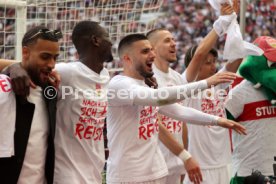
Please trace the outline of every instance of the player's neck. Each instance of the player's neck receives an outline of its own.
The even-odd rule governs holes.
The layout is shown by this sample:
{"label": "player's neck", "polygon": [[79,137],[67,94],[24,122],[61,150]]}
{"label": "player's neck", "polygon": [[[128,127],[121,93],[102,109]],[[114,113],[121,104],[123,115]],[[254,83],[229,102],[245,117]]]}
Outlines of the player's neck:
{"label": "player's neck", "polygon": [[157,68],[158,69],[163,72],[166,73],[170,72],[169,71],[169,62],[159,59],[156,58],[154,61],[154,64]]}
{"label": "player's neck", "polygon": [[91,60],[87,58],[85,58],[80,61],[89,68],[96,73],[98,73],[98,74],[102,71],[103,67],[103,63],[101,62],[96,62],[96,60]]}

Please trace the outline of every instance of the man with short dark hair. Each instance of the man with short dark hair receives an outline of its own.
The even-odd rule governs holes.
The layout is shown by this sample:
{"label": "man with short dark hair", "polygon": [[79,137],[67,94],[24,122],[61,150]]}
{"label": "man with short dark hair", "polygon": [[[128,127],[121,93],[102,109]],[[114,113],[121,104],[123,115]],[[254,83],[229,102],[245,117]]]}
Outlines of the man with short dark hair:
{"label": "man with short dark hair", "polygon": [[107,69],[103,67],[104,62],[109,62],[113,60],[111,49],[112,45],[107,32],[97,22],[89,21],[81,21],[74,27],[72,35],[72,40],[78,52],[79,57],[79,61],[68,63],[57,64],[56,69],[61,77],[61,84],[59,88],[59,97],[57,105],[57,124],[55,141],[56,151],[56,161],[55,168],[54,183],[59,184],[80,184],[102,184],[102,178],[101,174],[103,170],[105,161],[103,128],[107,110],[107,103],[106,90],[110,77]]}
{"label": "man with short dark hair", "polygon": [[[47,182],[49,184],[53,183],[54,161],[54,143],[56,111],[56,98],[48,99],[43,96],[43,91],[48,87],[49,81],[49,76],[55,66],[56,60],[59,54],[59,46],[58,39],[62,37],[60,31],[52,31],[43,26],[39,26],[31,29],[24,35],[22,43],[22,66],[27,72],[33,82],[37,85],[36,89],[30,89],[30,95],[25,99],[15,94],[16,104],[16,111],[10,112],[8,113],[15,113],[16,120],[12,127],[15,131],[8,135],[14,137],[14,144],[10,144],[11,152],[0,159],[0,173],[1,183],[7,184],[26,183],[30,183],[43,184]],[[1,124],[9,123],[9,119],[1,119]],[[0,105],[3,107],[8,106],[10,102],[6,102]],[[1,147],[2,151],[5,148]]]}
{"label": "man with short dark hair", "polygon": [[[165,127],[158,123],[158,119],[157,112],[181,121],[198,122],[198,124],[213,125],[217,125],[225,127],[231,127],[235,129],[239,132],[243,132],[243,127],[231,121],[218,121],[217,117],[206,115],[200,112],[174,103],[185,99],[186,96],[191,96],[192,91],[209,88],[208,86],[228,81],[234,78],[234,75],[224,74],[191,84],[155,89],[149,88],[144,82],[144,78],[153,76],[152,64],[155,58],[155,54],[151,45],[147,37],[141,34],[132,34],[123,38],[119,44],[119,56],[123,63],[124,70],[123,75],[118,75],[112,78],[108,87],[108,102],[109,108],[107,114],[107,128],[108,144],[110,152],[107,164],[107,182],[111,184],[124,183],[143,183],[161,184],[166,183],[166,176],[168,172],[166,164],[162,154],[157,144],[158,138],[176,155],[183,161],[190,178],[196,184],[200,183],[202,177],[197,163],[186,150],[173,139]],[[166,95],[164,97],[161,93]]]}
{"label": "man with short dark hair", "polygon": [[[72,35],[73,42],[78,52],[79,57],[79,61],[68,63],[63,63],[57,64],[55,68],[62,78],[58,91],[57,117],[55,143],[56,151],[55,161],[54,183],[61,184],[65,184],[69,183],[76,184],[80,183],[87,184],[93,183],[102,184],[102,179],[101,172],[103,171],[105,156],[103,138],[103,132],[104,120],[106,116],[107,108],[106,86],[110,78],[107,69],[103,67],[104,62],[109,62],[113,60],[111,49],[112,45],[107,32],[97,22],[91,21],[80,21],[74,28]],[[22,80],[26,83],[28,76],[24,76]],[[22,91],[20,87],[14,86],[21,93]],[[51,95],[55,92],[51,90]],[[30,88],[28,85],[26,91]]]}

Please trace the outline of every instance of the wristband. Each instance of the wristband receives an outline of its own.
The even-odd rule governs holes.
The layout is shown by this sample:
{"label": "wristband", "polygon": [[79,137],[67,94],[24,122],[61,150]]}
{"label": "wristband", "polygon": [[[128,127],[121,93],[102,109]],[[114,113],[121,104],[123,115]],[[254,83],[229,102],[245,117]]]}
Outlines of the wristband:
{"label": "wristband", "polygon": [[178,156],[184,163],[190,158],[191,158],[191,154],[187,151],[186,151],[184,148]]}
{"label": "wristband", "polygon": [[214,118],[213,125],[218,126],[218,121],[220,118],[221,117],[215,116]]}

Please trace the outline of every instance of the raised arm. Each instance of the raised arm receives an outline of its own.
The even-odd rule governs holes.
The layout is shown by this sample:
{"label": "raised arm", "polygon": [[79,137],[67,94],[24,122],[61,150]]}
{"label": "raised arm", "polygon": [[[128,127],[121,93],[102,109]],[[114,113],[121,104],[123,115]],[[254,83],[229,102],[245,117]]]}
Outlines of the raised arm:
{"label": "raised arm", "polygon": [[[194,55],[191,60],[191,61],[186,69],[186,76],[187,82],[192,82],[196,80],[200,67],[204,61],[208,54],[215,44],[219,36],[218,36],[222,31],[223,30],[218,30],[219,26],[216,26],[211,30],[201,42],[197,48]],[[228,4],[223,4],[221,7],[221,15],[228,15],[232,13],[233,13],[233,8]],[[219,23],[220,20],[218,19],[216,23]],[[185,54],[189,54],[193,55],[191,53],[187,53]],[[192,52],[192,48],[190,51]]]}
{"label": "raised arm", "polygon": [[239,67],[242,62],[243,59],[238,59],[234,61],[231,61],[233,62],[228,61],[225,66],[226,67],[226,71],[227,71],[231,72],[236,73]]}
{"label": "raised arm", "polygon": [[[218,36],[214,29],[212,29],[208,34],[201,42],[197,49],[196,48],[195,54],[192,59],[190,63],[186,69],[186,74],[187,82],[192,82],[196,80],[200,67],[205,59],[209,52],[216,42],[218,38]],[[186,54],[188,54],[187,52]],[[194,48],[195,50],[195,47]]]}

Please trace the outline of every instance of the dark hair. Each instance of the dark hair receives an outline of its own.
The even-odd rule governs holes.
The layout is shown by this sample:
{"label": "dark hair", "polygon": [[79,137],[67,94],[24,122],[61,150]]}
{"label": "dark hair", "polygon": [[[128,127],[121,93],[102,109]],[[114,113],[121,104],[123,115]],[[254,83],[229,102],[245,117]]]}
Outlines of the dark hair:
{"label": "dark hair", "polygon": [[147,31],[146,37],[148,38],[155,34],[156,32],[163,31],[168,31],[168,29],[164,28],[155,28],[157,29],[153,29],[148,32]]}
{"label": "dark hair", "polygon": [[37,26],[30,29],[24,34],[22,41],[22,46],[26,46],[30,45],[34,43],[39,39],[47,40],[55,42],[59,42],[58,41],[62,36],[62,34],[60,30],[54,30],[52,31],[50,30],[46,27],[42,25],[38,26]]}
{"label": "dark hair", "polygon": [[90,21],[80,21],[74,28],[72,34],[72,41],[78,52],[79,53],[81,53],[87,46],[88,42],[92,41],[91,40],[91,35],[100,36],[103,34],[103,29],[99,24],[98,22]]}
{"label": "dark hair", "polygon": [[[185,65],[185,67],[189,67],[188,66],[190,63],[196,51],[196,49],[199,47],[196,45],[191,47],[187,50],[187,51],[185,55],[184,61]],[[215,57],[218,57],[218,52],[214,49],[213,48],[208,52],[211,54]]]}
{"label": "dark hair", "polygon": [[125,49],[123,48],[129,47],[132,43],[142,40],[148,40],[146,36],[142,34],[131,34],[129,35],[124,37],[119,43],[118,49],[119,55],[120,56],[122,52]]}

